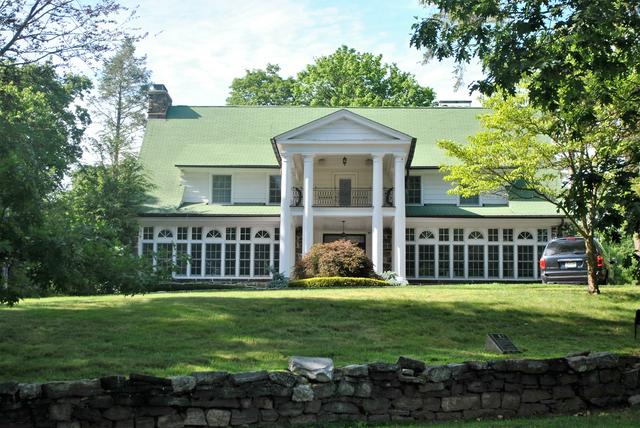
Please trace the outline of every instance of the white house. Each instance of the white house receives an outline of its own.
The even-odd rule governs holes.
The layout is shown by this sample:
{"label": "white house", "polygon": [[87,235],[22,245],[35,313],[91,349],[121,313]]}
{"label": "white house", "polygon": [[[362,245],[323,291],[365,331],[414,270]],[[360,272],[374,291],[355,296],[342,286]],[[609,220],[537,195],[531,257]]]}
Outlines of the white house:
{"label": "white house", "polygon": [[347,238],[358,243],[371,258],[378,273],[391,269],[410,281],[530,281],[538,278],[537,261],[544,246],[564,221],[551,204],[535,198],[506,192],[466,198],[448,194],[451,184],[444,180],[438,166],[451,161],[436,143],[444,138],[463,142],[480,128],[477,116],[486,110],[474,108],[394,108],[214,107],[174,106],[164,85],[155,85],[150,95],[149,119],[140,155],[153,184],[149,204],[140,215],[139,252],[146,257],[156,253],[156,264],[176,260],[180,266],[175,278],[194,279],[268,279],[270,265],[289,275],[295,260],[315,243]]}

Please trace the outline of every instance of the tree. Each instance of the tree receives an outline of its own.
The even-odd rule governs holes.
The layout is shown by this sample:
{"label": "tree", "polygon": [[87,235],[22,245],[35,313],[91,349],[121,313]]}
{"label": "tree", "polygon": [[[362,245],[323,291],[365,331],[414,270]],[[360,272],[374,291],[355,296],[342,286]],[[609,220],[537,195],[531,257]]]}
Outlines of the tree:
{"label": "tree", "polygon": [[131,153],[140,137],[146,121],[146,113],[148,98],[148,88],[150,81],[150,73],[145,67],[146,57],[136,57],[134,41],[130,38],[126,38],[114,56],[105,60],[97,86],[97,95],[91,99],[93,117],[97,119],[101,126],[97,139],[94,143],[94,148],[98,153],[103,161],[108,161],[112,166],[115,174],[124,154]]}
{"label": "tree", "polygon": [[260,69],[246,70],[245,76],[241,78],[235,78],[232,82],[230,95],[226,101],[228,105],[291,105],[293,102],[293,89],[294,79],[291,77],[284,79],[279,75],[280,67],[274,64],[267,64],[265,71]]}
{"label": "tree", "polygon": [[81,153],[80,142],[84,129],[88,122],[88,116],[85,110],[74,104],[90,87],[90,81],[79,76],[67,75],[60,77],[50,65],[33,65],[0,67],[0,164],[0,263],[3,268],[3,285],[0,289],[0,302],[14,302],[23,287],[29,282],[28,271],[33,262],[29,256],[29,247],[32,243],[37,230],[41,225],[51,194],[60,187],[62,180],[72,164],[77,161]]}
{"label": "tree", "polygon": [[84,5],[77,1],[65,0],[0,1],[0,59],[2,66],[30,64],[37,63],[48,58],[54,58],[57,63],[64,63],[74,58],[91,58],[108,50],[114,41],[121,39],[124,34],[122,27],[115,25],[114,16],[126,10],[114,0],[100,0]]}
{"label": "tree", "polygon": [[346,46],[342,46],[332,54],[316,58],[315,63],[309,65],[294,78],[283,79],[278,73],[281,69],[276,65],[268,64],[266,70],[249,70],[243,78],[234,78],[227,104],[250,105],[297,105],[335,107],[348,106],[372,107],[389,106],[431,106],[436,98],[433,89],[419,85],[411,73],[400,71],[396,64],[382,63],[382,56],[358,52]]}
{"label": "tree", "polygon": [[461,162],[442,167],[449,174],[444,178],[455,183],[452,192],[467,196],[507,189],[513,192],[528,194],[552,203],[572,224],[581,236],[585,237],[589,293],[599,293],[596,277],[595,231],[604,227],[602,223],[617,201],[619,189],[610,184],[618,181],[637,166],[625,157],[633,143],[632,139],[620,138],[619,125],[615,117],[611,118],[605,108],[595,108],[600,111],[598,125],[581,130],[577,139],[573,118],[542,111],[532,106],[525,90],[513,96],[497,93],[486,101],[485,105],[494,112],[480,117],[484,129],[468,139],[468,145],[443,140],[439,143],[448,153]]}

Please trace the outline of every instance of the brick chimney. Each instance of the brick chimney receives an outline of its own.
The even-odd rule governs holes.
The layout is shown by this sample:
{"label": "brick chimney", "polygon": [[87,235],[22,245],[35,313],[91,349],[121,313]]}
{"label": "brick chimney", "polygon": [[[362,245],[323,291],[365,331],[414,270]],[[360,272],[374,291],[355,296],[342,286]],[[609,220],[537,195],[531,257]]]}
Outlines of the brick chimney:
{"label": "brick chimney", "polygon": [[169,108],[172,104],[172,100],[165,85],[161,84],[152,84],[148,93],[149,97],[148,118],[151,119],[165,119]]}

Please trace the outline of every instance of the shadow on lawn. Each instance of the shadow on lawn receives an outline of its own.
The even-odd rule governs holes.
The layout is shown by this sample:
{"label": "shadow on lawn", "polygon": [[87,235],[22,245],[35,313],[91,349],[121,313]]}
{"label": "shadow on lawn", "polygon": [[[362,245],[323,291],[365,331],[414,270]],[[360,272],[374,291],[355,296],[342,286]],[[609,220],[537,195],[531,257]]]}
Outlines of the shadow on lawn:
{"label": "shadow on lawn", "polygon": [[0,319],[3,340],[0,344],[0,379],[33,380],[90,377],[116,373],[143,372],[160,375],[184,373],[194,369],[242,371],[260,368],[283,369],[290,355],[330,356],[339,365],[372,361],[394,361],[400,355],[407,355],[434,363],[495,358],[484,352],[484,339],[487,332],[502,332],[510,335],[517,345],[526,351],[521,357],[542,357],[557,356],[579,350],[610,350],[629,353],[634,350],[632,326],[627,319],[627,309],[615,305],[606,314],[613,319],[603,319],[588,313],[565,312],[546,307],[514,308],[488,302],[448,302],[419,300],[369,299],[337,300],[318,297],[272,298],[267,294],[239,298],[225,295],[209,296],[185,293],[184,295],[123,302],[110,306],[56,307],[23,306],[20,311],[6,311]]}

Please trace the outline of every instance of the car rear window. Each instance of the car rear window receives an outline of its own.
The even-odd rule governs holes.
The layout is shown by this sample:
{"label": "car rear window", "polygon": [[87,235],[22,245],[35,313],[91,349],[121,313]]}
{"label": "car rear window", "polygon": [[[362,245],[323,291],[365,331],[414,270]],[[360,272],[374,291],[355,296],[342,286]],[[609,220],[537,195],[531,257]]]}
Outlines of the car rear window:
{"label": "car rear window", "polygon": [[546,248],[544,254],[546,256],[551,256],[559,254],[568,253],[585,253],[585,246],[583,240],[574,240],[570,241],[554,241],[549,243]]}

